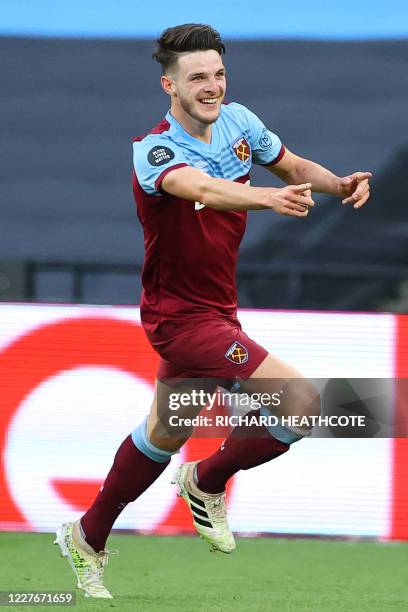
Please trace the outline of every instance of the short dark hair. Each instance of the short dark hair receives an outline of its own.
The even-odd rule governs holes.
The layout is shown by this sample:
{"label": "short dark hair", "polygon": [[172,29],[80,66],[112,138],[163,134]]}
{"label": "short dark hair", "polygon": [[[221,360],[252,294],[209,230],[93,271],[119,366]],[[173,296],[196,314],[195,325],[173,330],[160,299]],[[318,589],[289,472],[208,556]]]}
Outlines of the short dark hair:
{"label": "short dark hair", "polygon": [[156,41],[156,46],[152,57],[158,61],[161,65],[164,74],[177,60],[178,54],[185,52],[189,52],[211,50],[217,51],[220,55],[225,54],[225,46],[219,33],[209,25],[201,24],[189,23],[171,27],[166,29]]}

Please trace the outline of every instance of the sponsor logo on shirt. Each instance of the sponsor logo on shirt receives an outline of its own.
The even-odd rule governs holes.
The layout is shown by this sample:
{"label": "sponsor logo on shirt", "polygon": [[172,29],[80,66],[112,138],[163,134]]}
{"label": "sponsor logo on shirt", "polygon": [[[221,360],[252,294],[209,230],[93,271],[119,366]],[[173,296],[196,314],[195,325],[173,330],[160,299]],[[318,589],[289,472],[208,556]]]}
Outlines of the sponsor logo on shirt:
{"label": "sponsor logo on shirt", "polygon": [[165,164],[174,159],[175,155],[173,151],[169,148],[164,146],[154,146],[149,152],[147,158],[150,164],[154,166],[160,166]]}
{"label": "sponsor logo on shirt", "polygon": [[225,355],[226,358],[232,362],[239,365],[244,364],[248,361],[248,352],[246,348],[239,342],[235,341],[228,349]]}
{"label": "sponsor logo on shirt", "polygon": [[264,151],[272,146],[272,141],[268,131],[266,128],[263,128],[259,141],[259,145]]}
{"label": "sponsor logo on shirt", "polygon": [[232,147],[235,153],[240,160],[245,163],[250,163],[251,159],[250,148],[248,143],[244,137],[241,137],[233,143]]}

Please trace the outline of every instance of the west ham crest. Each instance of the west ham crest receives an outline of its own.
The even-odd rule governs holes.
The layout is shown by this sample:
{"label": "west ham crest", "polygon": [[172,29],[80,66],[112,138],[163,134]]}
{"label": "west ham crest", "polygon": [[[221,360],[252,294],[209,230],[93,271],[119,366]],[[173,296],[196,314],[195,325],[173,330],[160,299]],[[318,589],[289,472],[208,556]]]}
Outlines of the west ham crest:
{"label": "west ham crest", "polygon": [[246,163],[250,163],[251,159],[250,147],[248,143],[244,137],[240,137],[232,146],[234,151],[237,156],[241,161]]}
{"label": "west ham crest", "polygon": [[236,341],[230,346],[225,355],[226,358],[232,362],[239,365],[246,363],[248,360],[248,352],[246,348],[240,343]]}

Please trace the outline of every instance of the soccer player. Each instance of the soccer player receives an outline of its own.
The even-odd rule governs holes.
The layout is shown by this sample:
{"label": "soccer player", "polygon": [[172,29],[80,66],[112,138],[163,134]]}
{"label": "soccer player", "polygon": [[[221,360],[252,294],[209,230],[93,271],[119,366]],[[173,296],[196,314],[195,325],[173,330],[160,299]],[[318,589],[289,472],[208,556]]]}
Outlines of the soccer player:
{"label": "soccer player", "polygon": [[[170,97],[170,109],[165,118],[148,133],[134,140],[134,191],[139,218],[143,226],[146,252],[142,280],[141,320],[148,338],[161,358],[157,377],[159,381],[149,416],[123,442],[116,453],[113,465],[95,501],[80,520],[62,525],[58,530],[56,542],[70,562],[79,586],[90,597],[111,598],[103,583],[103,575],[109,552],[105,548],[107,538],[117,517],[127,504],[137,498],[158,478],[190,433],[164,436],[159,397],[163,389],[172,389],[169,380],[200,379],[239,380],[243,391],[276,391],[276,381],[298,381],[279,414],[316,415],[319,411],[318,397],[312,386],[292,367],[268,352],[244,333],[238,320],[235,272],[239,246],[245,230],[247,210],[258,210],[265,214],[279,214],[304,219],[313,206],[312,191],[334,194],[358,210],[369,198],[369,172],[357,172],[341,178],[323,167],[290,152],[253,112],[236,102],[225,104],[226,73],[222,58],[225,48],[218,32],[206,25],[186,24],[167,29],[158,40],[154,56],[162,67],[161,86]],[[239,470],[255,467],[286,452],[292,444],[311,432],[308,428],[258,426],[256,437],[243,426],[237,426],[213,455],[199,462],[184,464],[177,469],[174,481],[190,509],[195,527],[213,549],[228,553],[236,547],[226,516],[225,489],[228,479]],[[248,181],[252,163],[260,164],[288,184],[281,188],[251,187]]]}

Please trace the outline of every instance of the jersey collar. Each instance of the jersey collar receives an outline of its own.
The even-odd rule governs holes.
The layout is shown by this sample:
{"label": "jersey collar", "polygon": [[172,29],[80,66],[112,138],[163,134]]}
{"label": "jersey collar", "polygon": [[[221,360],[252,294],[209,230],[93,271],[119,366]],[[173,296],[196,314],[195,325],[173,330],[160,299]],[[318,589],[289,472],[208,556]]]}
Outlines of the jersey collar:
{"label": "jersey collar", "polygon": [[217,150],[219,146],[219,132],[218,125],[219,118],[212,125],[212,138],[211,143],[206,143],[190,135],[183,127],[171,114],[169,109],[166,115],[166,119],[176,130],[183,140],[188,142],[194,145],[194,147],[206,151]]}

